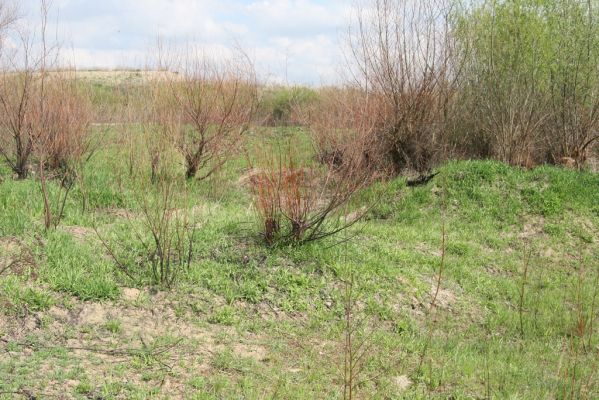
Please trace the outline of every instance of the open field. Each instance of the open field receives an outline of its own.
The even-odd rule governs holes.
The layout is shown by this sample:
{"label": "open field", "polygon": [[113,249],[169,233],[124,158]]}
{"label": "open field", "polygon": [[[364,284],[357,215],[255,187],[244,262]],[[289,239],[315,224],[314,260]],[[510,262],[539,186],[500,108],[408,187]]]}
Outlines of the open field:
{"label": "open field", "polygon": [[[226,2],[124,1],[84,7],[81,2],[59,1],[63,14],[47,0],[28,2],[0,0],[0,399],[504,399],[599,400],[599,0],[416,0],[318,1]],[[139,55],[141,43],[156,43],[147,63],[158,70],[86,70],[79,68],[97,60],[115,66],[116,56]],[[66,15],[84,43],[64,52],[58,15]],[[309,86],[310,76],[322,71],[330,75],[331,85]],[[207,42],[182,41],[188,30],[207,33]],[[337,58],[331,48],[333,31],[344,33]],[[243,38],[217,39],[231,29]],[[261,22],[253,29],[243,23],[246,18]],[[162,35],[153,42],[147,35],[150,29]]]}
{"label": "open field", "polygon": [[[94,229],[105,238],[132,239],[130,230],[140,212],[125,174],[117,179],[126,160],[115,132],[101,131],[111,140],[86,164],[87,211],[82,211],[82,192],[75,188],[67,203],[64,220],[56,230],[43,234],[43,215],[36,180],[13,181],[5,168],[0,183],[0,398],[187,398],[192,399],[259,398],[302,399],[343,397],[343,361],[347,278],[353,276],[356,314],[367,345],[358,393],[361,398],[598,398],[597,282],[599,275],[599,175],[546,166],[527,171],[492,161],[450,162],[438,168],[439,174],[426,185],[408,188],[404,177],[374,185],[354,200],[353,209],[372,204],[364,220],[335,237],[297,247],[265,247],[260,238],[247,181],[249,171],[246,157],[234,159],[210,182],[191,182],[186,206],[196,211],[195,249],[191,262],[171,291],[152,285],[147,274],[137,283],[116,269]],[[298,143],[309,159],[311,147],[303,130],[293,128],[253,129],[246,142]],[[436,285],[440,266],[444,265],[438,290]]]}
{"label": "open field", "polygon": [[83,70],[77,71],[77,77],[81,80],[92,84],[113,86],[118,85],[137,85],[147,83],[153,81],[164,81],[164,80],[176,78],[178,74],[168,71],[146,70]]}

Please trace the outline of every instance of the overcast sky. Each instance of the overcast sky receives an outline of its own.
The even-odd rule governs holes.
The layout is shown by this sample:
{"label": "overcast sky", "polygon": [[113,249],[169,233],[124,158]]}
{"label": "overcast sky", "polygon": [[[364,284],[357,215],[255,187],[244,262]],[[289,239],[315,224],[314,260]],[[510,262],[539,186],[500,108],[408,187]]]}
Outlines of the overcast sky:
{"label": "overcast sky", "polygon": [[[259,1],[243,0],[53,0],[50,29],[55,33],[54,22],[58,21],[58,32],[66,57],[73,60],[78,68],[105,68],[140,67],[144,65],[158,36],[165,42],[182,44],[192,42],[215,48],[226,48],[238,43],[255,59],[260,75],[270,81],[287,81],[291,83],[316,84],[333,82],[341,58],[339,46],[349,17],[351,0],[263,0]],[[27,23],[39,22],[39,4],[37,0],[24,0]]]}

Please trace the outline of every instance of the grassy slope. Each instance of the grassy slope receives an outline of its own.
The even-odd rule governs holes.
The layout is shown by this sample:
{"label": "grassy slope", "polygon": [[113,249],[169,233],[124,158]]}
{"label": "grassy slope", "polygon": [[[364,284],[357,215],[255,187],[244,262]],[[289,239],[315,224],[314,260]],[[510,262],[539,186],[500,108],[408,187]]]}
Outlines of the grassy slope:
{"label": "grassy slope", "polygon": [[[91,228],[95,222],[107,233],[127,230],[122,213],[135,208],[126,190],[127,182],[114,179],[117,170],[126,168],[117,146],[97,154],[88,169],[89,212],[81,212],[81,192],[73,193],[62,228],[46,235],[41,231],[42,210],[36,181],[14,182],[4,170],[0,190],[0,264],[22,248],[29,248],[36,261],[0,278],[0,392],[28,391],[42,397],[54,394],[77,398],[117,398],[178,397],[203,399],[220,398],[339,398],[342,380],[343,279],[354,271],[360,318],[364,317],[371,346],[366,359],[360,394],[365,398],[499,398],[568,398],[571,379],[564,371],[575,362],[577,366],[575,397],[599,398],[596,370],[598,342],[596,333],[580,351],[566,351],[576,339],[577,296],[584,316],[590,312],[599,266],[599,175],[547,167],[525,171],[493,162],[453,162],[440,167],[440,174],[427,186],[409,189],[402,178],[376,186],[359,201],[379,200],[366,221],[347,233],[352,239],[339,245],[326,241],[295,248],[265,248],[257,241],[247,191],[238,181],[246,166],[243,160],[234,161],[208,193],[205,187],[194,187],[191,204],[205,209],[202,228],[197,232],[195,260],[175,290],[167,292],[145,287],[131,288],[132,283],[115,271]],[[447,233],[446,263],[436,309],[430,319],[426,317],[435,274],[440,264],[442,209]],[[531,252],[523,309],[523,337],[518,312],[524,259],[527,251]],[[298,136],[289,130],[269,134],[275,136]],[[401,388],[407,377],[412,383],[407,390]],[[583,290],[575,290],[580,279]]]}

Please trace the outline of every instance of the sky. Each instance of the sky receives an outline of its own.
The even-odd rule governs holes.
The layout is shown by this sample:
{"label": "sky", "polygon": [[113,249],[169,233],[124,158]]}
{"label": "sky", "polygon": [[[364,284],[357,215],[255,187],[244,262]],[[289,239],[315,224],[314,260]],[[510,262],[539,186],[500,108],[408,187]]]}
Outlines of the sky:
{"label": "sky", "polygon": [[[260,77],[267,82],[316,85],[333,83],[343,59],[341,47],[351,11],[352,0],[112,0],[53,0],[48,30],[57,35],[62,47],[62,57],[79,68],[136,68],[145,66],[151,58],[158,36],[163,43],[176,47],[191,43],[217,51],[240,45],[254,61]],[[39,0],[23,0],[25,21],[29,26],[39,23]]]}

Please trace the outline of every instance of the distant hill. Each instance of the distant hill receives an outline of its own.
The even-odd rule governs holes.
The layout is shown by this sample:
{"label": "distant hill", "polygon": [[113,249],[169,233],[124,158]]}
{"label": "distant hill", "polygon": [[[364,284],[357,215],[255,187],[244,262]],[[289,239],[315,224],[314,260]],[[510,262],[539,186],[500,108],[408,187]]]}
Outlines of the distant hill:
{"label": "distant hill", "polygon": [[107,85],[117,85],[126,83],[133,84],[140,84],[150,80],[163,80],[176,78],[179,76],[176,72],[160,70],[124,70],[77,70],[77,78],[95,83]]}

